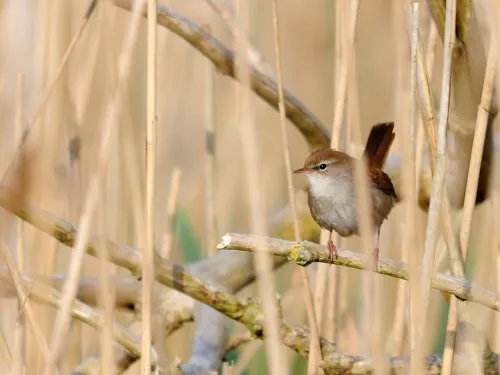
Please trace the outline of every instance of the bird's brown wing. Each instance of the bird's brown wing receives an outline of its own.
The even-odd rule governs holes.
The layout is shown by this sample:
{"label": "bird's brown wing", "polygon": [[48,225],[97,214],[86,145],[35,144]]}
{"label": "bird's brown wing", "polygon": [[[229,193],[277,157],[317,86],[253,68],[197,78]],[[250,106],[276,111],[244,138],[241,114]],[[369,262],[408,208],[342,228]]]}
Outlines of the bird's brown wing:
{"label": "bird's brown wing", "polygon": [[379,169],[369,169],[369,175],[370,179],[376,186],[378,188],[382,191],[388,195],[393,196],[397,200],[397,196],[394,187],[390,178],[386,173]]}

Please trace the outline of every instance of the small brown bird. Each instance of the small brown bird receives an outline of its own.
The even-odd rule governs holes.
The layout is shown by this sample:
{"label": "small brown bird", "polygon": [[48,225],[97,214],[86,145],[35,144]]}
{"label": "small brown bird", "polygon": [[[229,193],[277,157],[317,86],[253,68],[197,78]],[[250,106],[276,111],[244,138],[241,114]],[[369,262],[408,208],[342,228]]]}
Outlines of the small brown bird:
{"label": "small brown bird", "polygon": [[[305,162],[303,168],[295,170],[294,173],[301,173],[307,177],[310,184],[308,202],[312,217],[319,226],[329,231],[329,238],[328,245],[330,260],[337,256],[336,247],[331,239],[333,229],[342,237],[348,237],[354,234],[359,234],[358,214],[355,201],[354,178],[355,159],[345,153],[329,149],[321,149],[311,153]],[[393,185],[388,175],[381,170],[385,162],[391,145],[395,137],[394,128],[394,123],[379,123],[372,127],[364,151],[368,166],[369,188],[372,204],[373,223],[375,227],[375,246],[374,250],[375,266],[377,266],[378,262],[380,227],[391,211],[397,198]]]}

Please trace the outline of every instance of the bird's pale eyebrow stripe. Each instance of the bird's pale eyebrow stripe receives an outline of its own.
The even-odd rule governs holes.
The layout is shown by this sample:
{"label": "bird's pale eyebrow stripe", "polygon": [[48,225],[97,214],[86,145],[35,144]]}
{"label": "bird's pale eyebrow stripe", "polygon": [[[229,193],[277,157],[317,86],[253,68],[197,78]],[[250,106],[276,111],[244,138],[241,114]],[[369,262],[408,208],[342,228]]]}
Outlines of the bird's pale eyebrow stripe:
{"label": "bird's pale eyebrow stripe", "polygon": [[319,168],[321,164],[325,164],[327,165],[331,164],[335,162],[335,160],[330,160],[328,161],[324,160],[326,161],[322,161],[318,163],[313,166],[313,169],[315,169]]}

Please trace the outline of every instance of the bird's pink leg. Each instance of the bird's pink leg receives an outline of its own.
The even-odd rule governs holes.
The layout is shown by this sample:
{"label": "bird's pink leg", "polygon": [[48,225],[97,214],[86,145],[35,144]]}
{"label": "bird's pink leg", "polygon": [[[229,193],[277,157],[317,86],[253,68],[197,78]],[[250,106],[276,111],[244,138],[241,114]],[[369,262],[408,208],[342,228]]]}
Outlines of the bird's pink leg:
{"label": "bird's pink leg", "polygon": [[329,234],[328,245],[329,255],[329,259],[332,264],[333,262],[333,260],[338,258],[336,246],[334,245],[331,236],[332,238],[332,231],[330,231]]}
{"label": "bird's pink leg", "polygon": [[375,245],[373,253],[374,259],[374,269],[376,270],[378,269],[379,251],[379,245],[380,231],[380,227],[377,227],[376,233],[375,236]]}

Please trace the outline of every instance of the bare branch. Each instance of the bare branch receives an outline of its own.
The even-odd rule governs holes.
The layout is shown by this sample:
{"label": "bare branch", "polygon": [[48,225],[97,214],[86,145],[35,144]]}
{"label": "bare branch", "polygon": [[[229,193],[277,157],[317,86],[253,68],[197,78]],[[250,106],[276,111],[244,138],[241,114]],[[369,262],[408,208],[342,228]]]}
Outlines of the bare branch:
{"label": "bare branch", "polygon": [[[235,53],[201,27],[187,17],[162,4],[157,6],[158,23],[183,38],[212,62],[220,73],[236,79],[235,64]],[[284,96],[286,115],[289,121],[295,125],[305,138],[311,149],[328,147],[330,140],[328,132],[323,124],[306,106],[289,91],[284,90]],[[278,91],[278,86],[275,80],[260,70],[258,66],[250,64],[250,71],[251,89],[272,107],[278,109],[279,98]],[[126,10],[131,11],[133,0],[112,0],[115,5]],[[146,7],[142,13],[147,16]]]}
{"label": "bare branch", "polygon": [[[463,280],[443,274],[437,274],[432,279],[432,287],[446,293],[452,294],[461,299],[480,304],[500,312],[500,296],[496,293],[472,282],[467,280]],[[306,266],[314,262],[329,263],[327,248],[312,242],[306,241],[300,243],[273,238],[265,238],[267,246],[265,250],[274,255],[285,257],[301,266]],[[218,249],[250,251],[256,251],[257,236],[253,235],[231,233],[224,235]],[[406,280],[409,274],[406,263],[389,259],[381,258],[376,272],[380,274]],[[345,250],[339,249],[338,258],[334,260],[334,264],[362,270],[366,269],[366,261],[361,254]]]}

